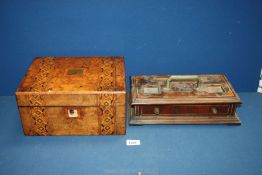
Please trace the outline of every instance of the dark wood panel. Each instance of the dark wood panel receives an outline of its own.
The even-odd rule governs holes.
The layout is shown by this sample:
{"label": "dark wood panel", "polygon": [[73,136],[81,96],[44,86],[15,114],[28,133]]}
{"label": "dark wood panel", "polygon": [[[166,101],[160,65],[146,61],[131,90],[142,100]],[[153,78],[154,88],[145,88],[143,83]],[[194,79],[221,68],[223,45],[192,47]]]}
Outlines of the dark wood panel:
{"label": "dark wood panel", "polygon": [[138,114],[143,115],[197,115],[195,114],[204,115],[227,115],[231,114],[231,105],[140,105],[136,107],[138,108]]}
{"label": "dark wood panel", "polygon": [[135,115],[135,108],[129,106],[129,124],[132,125],[156,124],[220,124],[237,125],[241,125],[241,122],[238,116],[235,112],[231,115],[182,115],[178,115],[170,117],[171,116],[159,115],[145,115],[147,116],[139,115]]}

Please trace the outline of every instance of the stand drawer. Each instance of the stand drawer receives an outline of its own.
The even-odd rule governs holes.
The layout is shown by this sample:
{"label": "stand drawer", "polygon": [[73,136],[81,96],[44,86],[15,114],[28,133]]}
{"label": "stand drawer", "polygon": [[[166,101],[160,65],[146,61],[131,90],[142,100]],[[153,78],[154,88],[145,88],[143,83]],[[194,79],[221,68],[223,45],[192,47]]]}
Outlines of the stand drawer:
{"label": "stand drawer", "polygon": [[138,115],[144,116],[151,115],[149,116],[155,115],[159,115],[163,116],[165,115],[167,116],[182,115],[228,115],[233,114],[235,108],[234,105],[230,104],[223,104],[219,105],[141,105],[135,106],[135,113],[138,117]]}

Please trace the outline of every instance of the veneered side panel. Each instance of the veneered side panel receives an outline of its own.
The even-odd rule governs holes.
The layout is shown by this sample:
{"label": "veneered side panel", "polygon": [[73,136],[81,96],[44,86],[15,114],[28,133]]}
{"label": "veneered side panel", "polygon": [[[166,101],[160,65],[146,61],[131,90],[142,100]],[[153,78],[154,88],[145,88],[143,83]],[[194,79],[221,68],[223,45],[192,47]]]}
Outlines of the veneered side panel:
{"label": "veneered side panel", "polygon": [[41,136],[48,135],[99,135],[99,118],[97,114],[98,109],[95,107],[78,107],[79,113],[79,117],[73,118],[69,118],[66,113],[67,111],[67,107],[19,107],[20,115],[22,122],[25,135],[43,135]]}

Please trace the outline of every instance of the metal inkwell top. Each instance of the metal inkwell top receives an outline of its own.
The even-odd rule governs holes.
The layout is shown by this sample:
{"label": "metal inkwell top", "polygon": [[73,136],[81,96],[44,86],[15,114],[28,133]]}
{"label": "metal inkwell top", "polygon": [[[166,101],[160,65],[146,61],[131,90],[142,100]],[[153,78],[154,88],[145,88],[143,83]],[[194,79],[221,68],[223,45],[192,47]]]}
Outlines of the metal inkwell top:
{"label": "metal inkwell top", "polygon": [[148,76],[136,76],[132,77],[132,88],[131,93],[133,102],[135,103],[141,100],[144,102],[149,102],[154,100],[156,103],[158,100],[168,100],[173,102],[178,101],[189,100],[200,101],[204,99],[212,102],[212,100],[215,102],[223,100],[234,102],[241,102],[231,85],[227,79],[224,75],[157,75],[150,75]]}

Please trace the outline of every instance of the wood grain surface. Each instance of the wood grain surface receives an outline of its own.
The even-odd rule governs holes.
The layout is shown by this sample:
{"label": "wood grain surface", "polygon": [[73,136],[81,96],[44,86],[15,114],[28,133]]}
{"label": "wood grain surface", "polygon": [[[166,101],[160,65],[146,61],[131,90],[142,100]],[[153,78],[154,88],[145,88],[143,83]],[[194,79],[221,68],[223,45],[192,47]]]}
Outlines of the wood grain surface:
{"label": "wood grain surface", "polygon": [[[126,134],[126,96],[125,73],[125,66],[123,57],[40,57],[34,59],[23,80],[16,91],[17,102],[25,135],[101,135]],[[78,115],[76,117],[70,117],[70,111]]]}
{"label": "wood grain surface", "polygon": [[148,76],[135,76],[131,77],[131,89],[129,103],[129,124],[133,125],[154,124],[241,124],[240,120],[237,116],[236,112],[236,108],[241,102],[239,97],[228,80],[225,75],[150,75]]}

